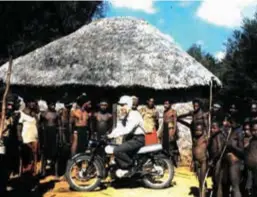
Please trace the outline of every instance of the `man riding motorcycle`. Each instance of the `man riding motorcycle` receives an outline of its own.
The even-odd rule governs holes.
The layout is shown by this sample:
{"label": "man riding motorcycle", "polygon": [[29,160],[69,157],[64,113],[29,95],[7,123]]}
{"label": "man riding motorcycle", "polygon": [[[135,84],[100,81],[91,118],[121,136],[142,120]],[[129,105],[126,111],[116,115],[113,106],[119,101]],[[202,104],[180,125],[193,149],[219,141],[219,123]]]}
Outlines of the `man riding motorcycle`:
{"label": "man riding motorcycle", "polygon": [[133,102],[133,98],[129,96],[122,96],[118,103],[120,106],[120,110],[122,117],[121,121],[117,123],[117,127],[108,135],[108,138],[116,138],[121,136],[125,136],[124,137],[123,143],[114,148],[115,161],[126,176],[132,176],[136,171],[133,164],[132,156],[137,153],[138,150],[145,145],[145,139],[143,125],[143,119],[140,113],[136,110],[132,110]]}

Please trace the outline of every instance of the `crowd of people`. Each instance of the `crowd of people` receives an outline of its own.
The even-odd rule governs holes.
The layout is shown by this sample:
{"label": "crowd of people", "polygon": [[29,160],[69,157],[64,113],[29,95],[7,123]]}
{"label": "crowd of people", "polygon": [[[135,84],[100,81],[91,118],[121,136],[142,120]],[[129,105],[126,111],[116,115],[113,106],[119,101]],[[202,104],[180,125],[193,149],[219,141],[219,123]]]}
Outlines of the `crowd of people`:
{"label": "crowd of people", "polygon": [[[190,128],[192,139],[192,166],[198,177],[200,196],[205,196],[207,174],[212,175],[213,187],[213,196],[226,197],[231,193],[233,197],[250,196],[257,196],[257,153],[257,119],[257,103],[252,103],[248,117],[242,118],[236,104],[232,104],[226,113],[220,103],[214,103],[211,110],[206,112],[202,108],[201,101],[193,100],[193,111],[186,114],[177,115],[176,110],[172,108],[173,103],[167,99],[164,103],[163,121],[159,121],[160,114],[155,106],[155,98],[149,98],[145,107],[139,108],[139,98],[132,96],[132,102],[129,111],[138,113],[130,113],[129,117],[134,115],[142,117],[143,122],[144,138],[140,146],[158,143],[162,143],[164,151],[170,154],[176,163],[179,157],[179,149],[177,142],[179,135],[178,122]],[[22,109],[16,99],[8,99],[5,126],[3,136],[6,153],[1,159],[2,171],[1,180],[5,186],[10,176],[29,174],[33,177],[46,176],[48,170],[57,177],[61,175],[59,167],[60,159],[66,161],[77,153],[84,152],[90,139],[100,140],[104,136],[114,137],[113,129],[123,120],[118,119],[116,124],[115,118],[110,112],[108,100],[103,99],[99,102],[97,110],[93,111],[92,104],[89,98],[83,94],[73,104],[64,100],[62,107],[57,108],[55,102],[47,102],[47,109],[42,110],[35,99],[24,99],[25,105]],[[129,168],[130,161],[127,153],[132,148],[124,145],[114,153],[118,163]],[[193,119],[190,123],[183,118],[189,116]],[[37,163],[41,160],[41,167],[39,170]],[[128,105],[124,103],[119,105]]]}
{"label": "crowd of people", "polygon": [[[178,116],[177,121],[189,127],[191,131],[192,139],[192,152],[193,166],[199,181],[199,185],[200,197],[206,197],[206,179],[208,175],[212,177],[213,186],[212,191],[213,196],[218,197],[227,197],[231,195],[233,197],[242,197],[257,196],[257,178],[255,174],[257,166],[256,147],[257,137],[256,133],[257,127],[257,104],[253,102],[246,117],[242,117],[242,115],[235,104],[232,103],[226,112],[220,103],[214,103],[211,110],[208,112],[203,112],[200,100],[193,100],[193,106],[194,110],[192,112]],[[192,120],[191,125],[182,119],[187,116],[191,116]]]}
{"label": "crowd of people", "polygon": [[[113,115],[110,111],[109,104],[106,99],[102,99],[99,103],[95,112],[90,101],[87,96],[82,94],[76,101],[72,102],[64,100],[61,106],[52,101],[46,101],[47,107],[42,106],[42,100],[38,101],[30,98],[25,98],[21,100],[16,96],[11,96],[7,101],[5,124],[3,135],[4,143],[6,150],[5,156],[2,157],[1,168],[4,175],[2,177],[5,181],[5,186],[10,175],[13,177],[21,176],[30,174],[33,177],[43,177],[50,173],[58,177],[62,175],[60,172],[60,163],[65,163],[70,158],[80,152],[84,152],[90,139],[100,140],[104,136],[109,135],[115,126]],[[147,102],[147,106],[139,110],[144,120],[143,127],[148,130],[149,135],[153,130],[154,136],[148,135],[148,144],[157,143],[157,132],[159,116],[154,103],[154,99],[150,98]],[[133,97],[133,104],[131,107],[132,110],[137,111],[138,103],[138,97]],[[171,111],[172,121],[175,120],[175,114]],[[172,108],[168,102],[166,107]],[[161,138],[166,139],[166,134]],[[37,163],[41,162],[41,167]],[[122,158],[125,155],[120,154]],[[172,130],[174,130],[175,122]],[[120,157],[117,154],[117,159]]]}

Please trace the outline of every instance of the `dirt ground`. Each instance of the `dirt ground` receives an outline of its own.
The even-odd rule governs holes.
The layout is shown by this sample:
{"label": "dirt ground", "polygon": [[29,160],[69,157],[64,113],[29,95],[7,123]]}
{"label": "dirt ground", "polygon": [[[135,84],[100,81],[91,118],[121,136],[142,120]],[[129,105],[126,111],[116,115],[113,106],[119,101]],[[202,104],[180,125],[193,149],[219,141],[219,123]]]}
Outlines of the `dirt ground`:
{"label": "dirt ground", "polygon": [[[154,197],[161,196],[184,197],[189,197],[198,196],[198,192],[197,188],[198,184],[196,179],[193,173],[186,168],[177,168],[171,187],[166,189],[159,190],[155,190],[143,188],[140,182],[130,181],[119,181],[118,183],[112,184],[107,180],[105,182],[106,188],[97,191],[91,192],[78,192],[70,191],[67,183],[63,180],[55,180],[54,177],[50,176],[40,181],[40,185],[37,192],[29,192],[25,193],[17,190],[12,192],[8,193],[8,197],[22,197],[20,196],[33,197],[95,197],[93,196],[102,197],[110,196],[113,197]],[[210,188],[211,184],[208,179],[208,187]],[[22,184],[18,186],[23,187]]]}

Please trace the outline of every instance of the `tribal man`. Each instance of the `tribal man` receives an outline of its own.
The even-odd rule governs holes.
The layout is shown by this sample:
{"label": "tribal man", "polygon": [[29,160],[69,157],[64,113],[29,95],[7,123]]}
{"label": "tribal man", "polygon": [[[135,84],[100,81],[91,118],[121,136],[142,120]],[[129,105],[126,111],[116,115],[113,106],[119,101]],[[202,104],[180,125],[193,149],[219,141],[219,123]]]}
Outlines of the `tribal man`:
{"label": "tribal man", "polygon": [[20,115],[19,122],[17,130],[18,135],[18,139],[21,143],[22,147],[22,167],[23,167],[22,171],[28,171],[35,175],[37,174],[37,165],[36,165],[38,158],[37,159],[38,153],[38,119],[37,114],[38,112],[35,100],[31,99],[26,99],[26,106],[24,110],[20,111]]}
{"label": "tribal man", "polygon": [[211,135],[208,146],[209,156],[209,164],[211,168],[212,166],[212,175],[213,187],[213,191],[214,197],[222,197],[222,176],[220,168],[221,168],[221,163],[222,159],[220,158],[221,156],[225,141],[224,139],[224,135],[221,129],[221,125],[220,125],[219,121],[214,121],[213,123],[212,121],[211,131]]}
{"label": "tribal man", "polygon": [[64,108],[61,108],[58,112],[60,119],[60,126],[62,131],[63,141],[65,144],[69,146],[71,143],[72,128],[71,130],[69,126],[70,122],[70,117],[71,105],[70,103],[66,101],[64,104]]}
{"label": "tribal man", "polygon": [[[243,196],[248,197],[252,196],[251,195],[252,181],[252,174],[251,172],[247,167],[246,163],[244,163],[244,167],[243,180],[242,188]],[[251,127],[251,123],[250,118],[246,118],[243,125],[243,133],[244,137],[243,140],[244,148],[244,152],[247,153],[249,148],[250,142],[252,138]]]}
{"label": "tribal man", "polygon": [[146,144],[148,144],[157,143],[158,139],[157,138],[157,131],[159,127],[159,114],[155,106],[154,102],[154,98],[149,98],[147,102],[147,106],[140,109],[139,111],[143,118],[144,122],[144,128],[148,134],[147,136],[146,134]]}
{"label": "tribal man", "polygon": [[139,101],[138,97],[134,96],[132,96],[133,101],[132,110],[138,110]]}
{"label": "tribal man", "polygon": [[172,107],[170,101],[165,101],[164,104],[163,124],[163,127],[159,137],[161,140],[164,150],[165,150],[169,153],[174,156],[176,163],[178,162],[179,150],[178,151],[177,141],[178,137],[177,130],[177,111],[171,108]]}
{"label": "tribal man", "polygon": [[94,113],[91,100],[88,100],[83,104],[82,109],[87,112],[88,116],[88,129],[87,142],[90,138],[91,140],[92,135],[91,137],[93,130],[93,119]]}
{"label": "tribal man", "polygon": [[[227,132],[225,129],[224,133],[228,139],[226,151],[224,157],[224,161],[222,165],[223,177],[222,184],[223,190],[222,188],[223,197],[225,197],[229,196],[230,192],[230,187],[232,187],[232,197],[241,197],[242,195],[240,189],[241,173],[242,161],[244,157],[243,137],[243,133],[242,129],[238,123],[233,119],[228,119],[226,124],[224,125],[227,125],[229,129]],[[231,128],[231,133],[230,131]]]}
{"label": "tribal man", "polygon": [[253,121],[257,121],[257,104],[256,103],[252,103],[251,108],[250,117],[252,122]]}
{"label": "tribal man", "polygon": [[73,156],[77,153],[84,152],[86,148],[88,142],[89,128],[89,115],[87,111],[85,110],[83,106],[85,106],[86,100],[85,98],[79,98],[77,101],[77,105],[76,109],[71,111],[71,119],[70,123],[71,125],[74,120],[75,129],[74,127],[72,138],[71,155]]}
{"label": "tribal man", "polygon": [[94,128],[92,134],[93,134],[93,138],[99,140],[104,136],[107,136],[111,130],[112,128],[112,114],[108,113],[107,108],[108,110],[108,102],[104,100],[102,100],[99,105],[100,109],[99,111],[94,114],[94,118],[93,120],[94,124]]}
{"label": "tribal man", "polygon": [[235,121],[235,124],[241,125],[241,119],[239,111],[236,105],[237,104],[231,104],[229,109],[228,114],[227,116]]}
{"label": "tribal man", "polygon": [[46,165],[47,160],[51,160],[51,165],[50,165],[52,169],[55,169],[55,175],[58,176],[58,164],[57,160],[59,143],[59,139],[61,131],[60,130],[60,119],[55,109],[55,103],[53,102],[47,102],[48,108],[49,109],[45,112],[41,114],[41,120],[42,128],[43,136],[42,134],[43,140],[43,148],[42,169],[42,176],[45,176],[45,170],[47,163]]}
{"label": "tribal man", "polygon": [[[188,113],[183,115],[178,116],[178,121],[186,126],[190,128],[193,144],[192,150],[193,152],[193,159],[195,170],[196,170],[199,181],[201,197],[205,197],[205,192],[203,192],[204,187],[203,185],[204,179],[207,169],[207,145],[208,141],[207,139],[208,119],[208,115],[201,110],[200,102],[199,100],[195,100],[194,99],[193,104],[194,111]],[[185,121],[181,120],[181,118],[187,117],[191,115],[192,119],[191,125]]]}
{"label": "tribal man", "polygon": [[223,110],[221,105],[217,103],[214,103],[212,108],[211,115],[212,122],[214,121],[220,123],[218,124],[222,124],[225,119],[225,114]]}
{"label": "tribal man", "polygon": [[249,146],[246,152],[245,162],[248,169],[251,171],[252,175],[252,195],[253,197],[257,196],[257,121],[255,121],[252,123],[251,130],[252,138],[250,142]]}

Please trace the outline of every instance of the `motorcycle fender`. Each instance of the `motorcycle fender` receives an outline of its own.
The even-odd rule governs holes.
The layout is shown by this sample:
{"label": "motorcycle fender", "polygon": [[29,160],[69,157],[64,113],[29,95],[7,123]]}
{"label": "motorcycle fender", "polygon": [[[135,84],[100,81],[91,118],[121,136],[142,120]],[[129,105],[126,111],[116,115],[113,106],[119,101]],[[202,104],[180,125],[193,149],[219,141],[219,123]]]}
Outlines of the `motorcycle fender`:
{"label": "motorcycle fender", "polygon": [[155,155],[155,157],[160,158],[170,158],[176,168],[177,168],[177,163],[175,159],[172,155],[170,155],[167,153],[163,151],[161,152],[159,152],[159,153]]}
{"label": "motorcycle fender", "polygon": [[90,156],[88,154],[84,153],[79,153],[75,155],[70,159],[74,161],[79,157],[82,156]]}

